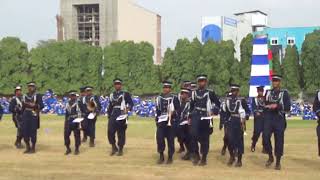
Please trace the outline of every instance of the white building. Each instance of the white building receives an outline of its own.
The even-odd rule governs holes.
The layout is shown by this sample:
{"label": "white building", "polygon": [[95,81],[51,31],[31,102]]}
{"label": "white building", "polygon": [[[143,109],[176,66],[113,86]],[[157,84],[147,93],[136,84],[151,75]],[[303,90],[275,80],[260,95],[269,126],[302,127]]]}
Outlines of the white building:
{"label": "white building", "polygon": [[257,10],[253,11],[238,13],[234,14],[234,16],[230,18],[230,17],[221,16],[205,17],[202,18],[202,42],[204,43],[209,40],[213,40],[217,42],[224,40],[231,40],[234,42],[236,51],[235,56],[239,61],[241,56],[240,51],[240,46],[242,39],[248,35],[253,33],[257,31],[261,31],[268,26],[268,15],[261,11]]}

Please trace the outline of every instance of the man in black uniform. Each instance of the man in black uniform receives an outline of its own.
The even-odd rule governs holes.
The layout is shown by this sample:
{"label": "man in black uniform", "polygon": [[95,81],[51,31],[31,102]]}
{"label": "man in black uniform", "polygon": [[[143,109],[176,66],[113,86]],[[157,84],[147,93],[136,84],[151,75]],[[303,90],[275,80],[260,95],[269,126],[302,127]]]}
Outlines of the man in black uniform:
{"label": "man in black uniform", "polygon": [[180,139],[181,137],[179,144],[180,142],[180,148],[181,146],[183,147],[185,146],[187,151],[185,155],[181,158],[184,160],[190,160],[191,156],[191,144],[190,125],[189,119],[190,107],[190,97],[189,99],[190,94],[190,90],[187,88],[183,88],[180,90],[179,99],[181,112],[180,119],[178,122],[179,126],[178,127],[178,132]]}
{"label": "man in black uniform", "polygon": [[172,83],[168,81],[164,81],[163,84],[163,93],[157,97],[156,102],[156,120],[155,118],[157,129],[156,135],[157,145],[157,150],[160,155],[160,157],[158,161],[158,164],[163,164],[164,162],[165,139],[167,139],[168,151],[168,155],[167,164],[172,164],[173,160],[173,155],[175,150],[174,143],[174,130],[172,126],[174,118],[175,119],[179,119],[180,110],[180,106],[178,98],[172,94],[171,95],[171,91]]}
{"label": "man in black uniform", "polygon": [[74,154],[77,155],[79,154],[79,148],[81,143],[80,130],[80,123],[78,122],[74,122],[77,118],[81,118],[81,112],[79,104],[79,102],[77,99],[76,91],[69,91],[69,100],[66,106],[65,122],[64,127],[64,140],[65,144],[67,151],[66,149],[65,155],[69,155],[72,152],[70,146],[70,136],[72,132],[73,132],[75,140],[75,150]]}
{"label": "man in black uniform", "polygon": [[[28,84],[27,82],[28,89],[28,93],[23,96],[22,101],[22,127],[23,135],[26,146],[26,151],[23,153],[35,153],[35,148],[37,140],[37,131],[40,127],[40,112],[44,107],[44,106],[41,95],[36,93],[36,84],[33,82],[29,82]],[[30,147],[30,140],[32,145]]]}
{"label": "man in black uniform", "polygon": [[248,107],[244,107],[244,102],[243,98],[240,98],[239,95],[240,86],[236,84],[232,84],[231,87],[231,96],[227,98],[224,104],[223,109],[227,116],[229,117],[225,123],[226,129],[226,133],[228,142],[227,144],[230,155],[230,160],[229,158],[228,166],[232,166],[235,161],[235,157],[237,154],[237,162],[235,166],[237,167],[241,167],[242,165],[242,156],[244,153],[244,140],[245,122],[247,118],[248,120],[248,112],[250,113],[251,112],[244,110]]}
{"label": "man in black uniform", "polygon": [[81,118],[85,118],[84,119],[81,123],[81,129],[83,132],[83,137],[82,141],[83,143],[87,142],[87,121],[88,123],[86,116],[87,107],[86,100],[86,87],[84,86],[82,87],[80,87],[80,96],[78,98],[78,104],[80,108],[81,114]]}
{"label": "man in black uniform", "polygon": [[[109,143],[112,147],[111,152],[111,156],[115,155],[117,152],[119,157],[123,155],[123,150],[126,140],[126,133],[128,118],[128,111],[131,111],[134,105],[130,94],[129,93],[122,90],[122,80],[117,78],[113,82],[115,90],[114,92],[110,94],[110,103],[107,109],[107,113],[109,118],[108,125],[108,133],[107,131]],[[116,137],[115,139],[116,133],[118,138],[118,143],[116,143]]]}
{"label": "man in black uniform", "polygon": [[281,167],[281,163],[280,162],[283,155],[284,147],[284,133],[286,129],[286,112],[289,112],[291,107],[291,102],[289,94],[287,90],[281,89],[281,81],[282,77],[278,75],[272,75],[272,85],[273,89],[266,91],[265,100],[266,98],[264,116],[265,116],[264,123],[263,139],[264,147],[269,157],[268,161],[266,163],[266,167],[270,167],[274,161],[271,142],[271,137],[274,133],[275,143],[275,148],[276,164],[275,169],[280,171]]}
{"label": "man in black uniform", "polygon": [[[264,116],[263,114],[265,103],[264,90],[264,86],[258,86],[257,89],[258,96],[253,99],[252,106],[254,114],[254,129],[252,139],[251,151],[254,152],[255,152],[256,148],[256,144],[259,138],[263,131],[264,120]],[[262,151],[263,152],[265,152],[264,147]]]}
{"label": "man in black uniform", "polygon": [[[177,152],[177,153],[181,153],[185,151],[186,148],[187,150],[187,147],[185,147],[185,143],[183,139],[184,137],[180,136],[184,134],[180,133],[180,126],[179,121],[174,121],[174,128],[175,136],[177,137],[179,144],[180,147],[178,151]],[[183,89],[190,90],[191,88],[191,81],[183,81],[183,83],[181,85],[181,89]],[[179,94],[178,93],[178,98],[180,102],[181,105],[181,96],[183,92],[181,90]],[[189,95],[188,99],[191,95],[191,91],[189,91]]]}
{"label": "man in black uniform", "polygon": [[[225,125],[226,123],[229,119],[230,118],[227,113],[223,111],[223,107],[224,107],[226,101],[224,101],[226,100],[222,101],[221,105],[220,118],[219,128],[220,130],[224,129],[224,134],[223,141],[224,143],[221,151],[221,155],[223,156],[227,153],[226,152],[228,146],[228,142],[227,133],[226,125]],[[231,92],[227,92],[226,94],[226,98],[231,97]]]}
{"label": "man in black uniform", "polygon": [[[216,95],[215,92],[207,89],[207,75],[200,75],[197,77],[198,85],[198,90],[193,91],[190,105],[191,121],[192,148],[193,160],[193,165],[198,165],[205,166],[207,163],[207,156],[209,149],[210,136],[213,131],[213,122],[212,113],[213,103],[216,107],[220,107],[220,103],[219,99]],[[199,163],[200,159],[199,148],[199,142],[200,144],[200,150],[202,155],[200,165]]]}
{"label": "man in black uniform", "polygon": [[23,148],[22,144],[21,143],[23,137],[22,130],[22,90],[21,86],[17,86],[15,89],[15,95],[12,99],[9,106],[9,110],[12,114],[12,119],[17,129],[17,133],[16,140],[14,144],[15,145],[17,149],[19,149]]}
{"label": "man in black uniform", "polygon": [[86,89],[86,107],[87,105],[85,118],[86,120],[86,126],[87,124],[86,131],[87,134],[90,138],[90,142],[89,146],[92,147],[96,146],[95,145],[95,136],[96,124],[97,118],[99,114],[101,109],[101,105],[99,99],[99,97],[95,95],[93,95],[92,90],[93,92],[93,87],[91,86],[87,86]]}
{"label": "man in black uniform", "polygon": [[313,110],[316,114],[318,118],[318,125],[316,131],[317,131],[318,141],[318,154],[320,157],[320,91],[318,91],[313,104]]}

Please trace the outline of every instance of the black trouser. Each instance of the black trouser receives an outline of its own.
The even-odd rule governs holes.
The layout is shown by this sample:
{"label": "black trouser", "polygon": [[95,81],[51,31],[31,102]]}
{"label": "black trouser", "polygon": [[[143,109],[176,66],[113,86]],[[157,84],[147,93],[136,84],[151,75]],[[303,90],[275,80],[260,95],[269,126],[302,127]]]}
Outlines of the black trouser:
{"label": "black trouser", "polygon": [[87,119],[87,124],[86,135],[90,137],[90,140],[94,140],[95,138],[96,128],[96,124],[97,118],[93,118],[95,119]]}
{"label": "black trouser", "polygon": [[228,145],[228,149],[231,156],[232,156],[236,153],[241,156],[244,152],[244,140],[243,133],[244,133],[240,117],[232,117],[231,115],[230,122],[229,120],[226,124],[227,133]]}
{"label": "black trouser", "polygon": [[228,130],[226,127],[226,123],[224,123],[224,128],[223,126],[224,132],[224,136],[223,138],[224,146],[222,147],[226,148],[227,147],[229,143],[227,134]]}
{"label": "black trouser", "polygon": [[[190,127],[187,123],[186,125],[179,125],[178,128],[178,135],[179,133],[178,138],[179,136],[178,140],[180,144],[181,142],[186,148],[189,153],[191,149],[190,145],[191,147],[191,140]],[[179,140],[180,137],[180,142]]]}
{"label": "black trouser", "polygon": [[70,136],[73,131],[75,142],[75,147],[78,148],[79,148],[80,144],[81,144],[80,131],[78,123],[74,123],[71,121],[65,121],[64,132],[64,139],[65,145],[68,149],[70,146]]}
{"label": "black trouser", "polygon": [[203,156],[206,157],[209,151],[210,134],[211,134],[210,120],[201,120],[201,117],[205,117],[206,116],[206,112],[200,112],[196,111],[192,113],[191,128],[191,138],[192,136],[191,145],[192,153],[197,154],[199,154],[199,143],[200,145],[200,151]]}
{"label": "black trouser", "polygon": [[255,116],[254,119],[254,129],[252,139],[252,145],[255,146],[260,136],[260,134],[264,133],[263,132],[264,122],[264,116],[262,114],[259,116]]}
{"label": "black trouser", "polygon": [[117,133],[118,142],[117,144],[120,149],[122,149],[124,146],[126,142],[126,131],[127,127],[126,120],[118,121],[116,121],[116,117],[115,116],[111,116],[109,119],[108,124],[108,133],[107,131],[109,143],[112,145],[116,145],[116,135]]}
{"label": "black trouser", "polygon": [[85,116],[84,119],[81,123],[81,125],[83,133],[83,137],[87,138],[88,134],[87,132],[88,130],[88,120]]}
{"label": "black trouser", "polygon": [[38,122],[38,117],[33,114],[32,111],[25,110],[22,116],[22,131],[24,139],[25,142],[28,147],[30,144],[30,139],[33,146],[34,147],[37,141],[37,130],[39,125]]}
{"label": "black trouser", "polygon": [[[320,157],[320,122],[319,123],[317,127],[317,136],[318,136],[318,152]],[[319,120],[320,121],[320,120]]]}
{"label": "black trouser", "polygon": [[275,154],[278,158],[279,157],[283,156],[284,148],[284,134],[286,127],[286,123],[285,116],[284,114],[280,114],[277,112],[267,111],[265,114],[264,124],[263,139],[264,148],[269,155],[272,155],[272,149],[271,138],[272,134],[274,134],[275,144]]}
{"label": "black trouser", "polygon": [[16,134],[17,138],[17,141],[20,142],[22,140],[23,136],[22,121],[22,115],[18,114],[13,114],[13,119],[15,126],[17,129],[17,136]]}
{"label": "black trouser", "polygon": [[165,151],[165,147],[166,145],[165,140],[167,140],[168,150],[168,156],[170,156],[172,157],[175,151],[174,140],[174,130],[172,126],[167,126],[167,122],[162,122],[157,124],[156,141],[157,139],[157,149],[158,153],[162,153]]}

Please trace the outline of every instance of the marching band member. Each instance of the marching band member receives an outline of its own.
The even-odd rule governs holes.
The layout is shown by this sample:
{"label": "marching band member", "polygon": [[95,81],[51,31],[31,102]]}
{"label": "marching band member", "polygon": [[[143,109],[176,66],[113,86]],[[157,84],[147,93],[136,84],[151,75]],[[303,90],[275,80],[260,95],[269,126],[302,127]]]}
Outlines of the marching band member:
{"label": "marching band member", "polygon": [[[109,118],[108,125],[108,140],[110,144],[112,147],[111,152],[111,156],[115,155],[117,152],[119,157],[123,155],[123,150],[126,140],[126,132],[128,120],[128,111],[131,111],[134,105],[130,93],[126,92],[122,90],[122,80],[117,78],[113,80],[113,82],[115,90],[114,92],[110,94],[110,103],[107,109],[108,117]],[[118,143],[116,143],[116,139],[115,137],[116,133],[118,138]]]}
{"label": "marching band member", "polygon": [[[24,139],[26,145],[26,149],[24,153],[29,154],[35,153],[35,149],[37,140],[37,131],[40,127],[40,112],[44,107],[43,100],[42,102],[42,97],[40,94],[36,93],[36,86],[35,82],[30,82],[26,84],[28,88],[28,93],[23,96],[22,101],[22,121],[23,123],[22,128]],[[31,140],[31,144],[30,146],[30,142]]]}
{"label": "marching band member", "polygon": [[172,126],[173,120],[173,119],[177,119],[179,116],[180,107],[178,98],[171,93],[171,91],[172,83],[168,81],[164,81],[163,84],[163,90],[162,94],[157,97],[156,100],[156,122],[157,130],[156,134],[157,146],[157,150],[160,156],[159,161],[158,159],[158,164],[163,164],[164,162],[164,152],[166,144],[165,143],[165,139],[167,139],[168,153],[168,158],[166,163],[168,164],[172,164],[173,162],[173,155],[175,150],[174,143],[174,130]]}
{"label": "marching band member", "polygon": [[67,151],[66,149],[65,155],[69,155],[72,152],[70,146],[70,136],[72,132],[73,132],[75,140],[75,150],[74,154],[77,155],[80,153],[79,148],[81,143],[80,130],[80,123],[82,122],[76,122],[74,121],[78,119],[76,118],[81,118],[81,112],[77,98],[77,96],[76,91],[69,91],[69,98],[68,102],[66,106],[66,110],[64,128],[64,140],[65,144]]}
{"label": "marching band member", "polygon": [[[220,103],[219,99],[216,95],[215,92],[207,89],[207,75],[200,75],[197,77],[198,85],[198,90],[193,91],[190,105],[191,121],[192,146],[193,160],[193,165],[198,165],[205,166],[207,163],[207,157],[209,150],[210,135],[211,135],[213,131],[213,127],[212,122],[213,124],[212,109],[214,103],[216,107],[220,107]],[[199,150],[199,142],[201,147],[200,148],[202,157],[200,158]],[[200,165],[199,162],[201,158]]]}
{"label": "marching band member", "polygon": [[21,86],[17,86],[15,89],[15,95],[10,102],[9,109],[9,110],[12,114],[12,119],[17,129],[17,133],[16,140],[14,144],[16,147],[16,148],[20,149],[23,148],[21,142],[23,138],[22,129],[22,96],[23,98],[22,92],[22,88]]}

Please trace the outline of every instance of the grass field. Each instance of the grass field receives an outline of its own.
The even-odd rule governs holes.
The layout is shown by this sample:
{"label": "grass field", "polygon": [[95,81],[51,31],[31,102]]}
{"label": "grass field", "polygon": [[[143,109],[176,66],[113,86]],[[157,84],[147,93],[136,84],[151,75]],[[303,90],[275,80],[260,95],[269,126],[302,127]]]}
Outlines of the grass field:
{"label": "grass field", "polygon": [[[241,169],[225,166],[229,156],[222,157],[220,153],[223,132],[215,128],[215,132],[211,138],[211,147],[208,159],[208,165],[205,167],[195,167],[189,162],[180,160],[180,155],[175,154],[175,160],[173,164],[169,166],[165,165],[155,165],[158,157],[156,150],[156,145],[154,137],[155,129],[154,120],[146,119],[131,118],[129,127],[127,133],[127,142],[124,157],[109,157],[110,146],[107,144],[106,133],[107,117],[100,117],[97,124],[97,140],[95,148],[89,148],[87,144],[83,144],[80,150],[81,152],[79,156],[64,156],[65,149],[63,139],[63,118],[53,115],[42,115],[41,128],[38,133],[38,144],[37,153],[32,155],[24,155],[22,150],[15,149],[13,145],[15,138],[16,130],[9,116],[5,116],[2,122],[0,122],[0,179],[29,180],[41,179],[57,180],[66,179],[71,180],[108,179],[213,179],[221,180],[222,179],[238,180],[245,179],[282,179],[299,180],[304,179],[309,180],[311,179],[320,180],[320,159],[317,155],[317,140],[315,131],[316,121],[310,121],[292,120],[288,121],[288,128],[286,132],[285,143],[285,154],[282,166],[282,171],[275,171],[273,168],[267,169],[264,166],[267,157],[260,153],[261,149],[260,142],[256,153],[250,153],[249,148],[251,143],[252,125],[252,120],[248,124],[248,136],[245,137],[245,153],[243,161],[244,165]],[[214,125],[217,127],[217,120]]]}

